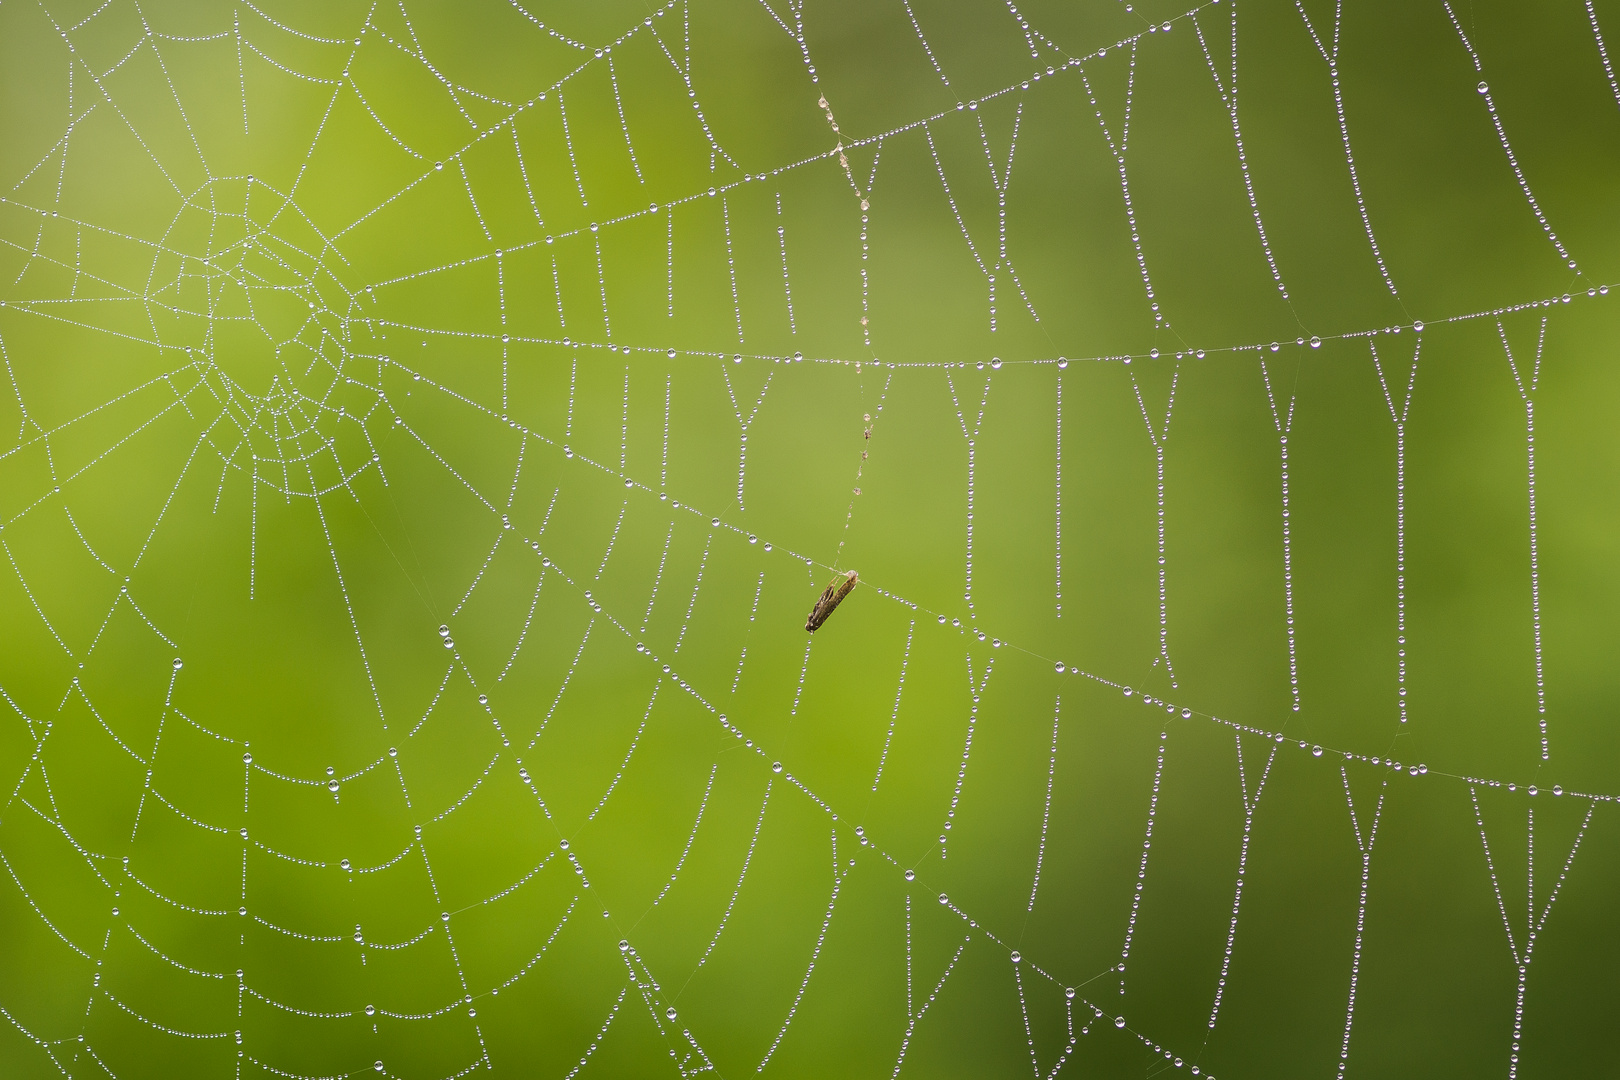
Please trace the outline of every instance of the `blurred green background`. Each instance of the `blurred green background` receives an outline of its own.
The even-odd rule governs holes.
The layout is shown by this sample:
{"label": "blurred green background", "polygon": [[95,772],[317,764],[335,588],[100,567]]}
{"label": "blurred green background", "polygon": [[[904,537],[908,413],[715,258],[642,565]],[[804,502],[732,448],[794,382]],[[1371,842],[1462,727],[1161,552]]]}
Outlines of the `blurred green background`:
{"label": "blurred green background", "polygon": [[[1612,1072],[1620,998],[1617,540],[1620,91],[1604,53],[1620,4],[1212,2],[1191,9],[1153,0],[599,3],[5,0],[0,6],[0,610],[0,1072],[8,1077],[647,1076],[1585,1076]],[[862,583],[813,638],[802,622],[825,583],[852,568]]]}

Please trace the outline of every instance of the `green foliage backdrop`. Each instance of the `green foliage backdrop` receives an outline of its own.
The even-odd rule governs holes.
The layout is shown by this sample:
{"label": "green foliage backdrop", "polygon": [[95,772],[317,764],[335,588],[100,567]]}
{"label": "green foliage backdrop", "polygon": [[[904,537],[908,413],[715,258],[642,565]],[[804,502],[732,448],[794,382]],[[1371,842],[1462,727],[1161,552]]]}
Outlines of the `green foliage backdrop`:
{"label": "green foliage backdrop", "polygon": [[[7,1077],[681,1077],[1590,1076],[1613,1069],[1620,872],[1617,487],[1620,92],[1610,61],[1613,1],[1165,0],[675,0],[665,5],[485,0],[0,0],[0,1073]],[[814,636],[802,624],[821,588],[850,569],[861,584]]]}

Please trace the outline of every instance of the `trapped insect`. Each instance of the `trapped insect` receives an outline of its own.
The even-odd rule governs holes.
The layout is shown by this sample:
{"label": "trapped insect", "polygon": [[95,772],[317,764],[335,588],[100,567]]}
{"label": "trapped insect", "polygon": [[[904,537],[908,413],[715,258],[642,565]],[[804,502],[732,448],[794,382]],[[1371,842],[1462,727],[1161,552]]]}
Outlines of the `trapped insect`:
{"label": "trapped insect", "polygon": [[809,632],[814,632],[826,621],[837,607],[856,585],[858,580],[858,574],[852,570],[837,578],[828,585],[815,604],[806,622],[805,629]]}

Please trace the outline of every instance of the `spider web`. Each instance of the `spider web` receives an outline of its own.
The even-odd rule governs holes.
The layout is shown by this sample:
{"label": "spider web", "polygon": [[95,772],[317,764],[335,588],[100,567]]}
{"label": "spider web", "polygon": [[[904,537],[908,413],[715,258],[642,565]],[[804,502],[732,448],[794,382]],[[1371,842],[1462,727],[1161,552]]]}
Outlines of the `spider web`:
{"label": "spider web", "polygon": [[[1596,719],[1612,708],[1612,515],[1610,237],[1620,96],[1594,2],[1535,12],[1214,1],[1195,6],[976,3],[563,5],[10,3],[0,4],[7,192],[0,201],[0,348],[9,384],[0,531],[5,567],[3,893],[0,1060],[17,1076],[916,1075],[1344,1075],[1353,1070],[1590,1071],[1604,1050],[1615,749]],[[800,624],[828,579],[853,567],[862,583],[815,636]]]}

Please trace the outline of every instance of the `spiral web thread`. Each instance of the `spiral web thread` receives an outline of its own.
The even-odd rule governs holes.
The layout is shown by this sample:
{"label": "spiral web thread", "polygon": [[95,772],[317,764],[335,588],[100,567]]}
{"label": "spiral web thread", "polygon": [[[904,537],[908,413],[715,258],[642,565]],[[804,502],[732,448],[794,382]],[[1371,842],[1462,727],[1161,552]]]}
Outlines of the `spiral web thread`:
{"label": "spiral web thread", "polygon": [[[1309,681],[1295,649],[1289,438],[1297,433],[1288,356],[1326,348],[1375,368],[1393,420],[1397,473],[1397,677],[1392,681],[1401,726],[1407,716],[1406,426],[1418,393],[1422,340],[1480,321],[1495,326],[1527,417],[1530,580],[1542,760],[1557,760],[1542,677],[1542,607],[1535,547],[1534,398],[1549,326],[1570,305],[1601,305],[1609,289],[1579,285],[1521,303],[1292,341],[1202,345],[1181,339],[1132,195],[1132,108],[1152,51],[1197,43],[1246,199],[1243,211],[1279,296],[1288,300],[1285,258],[1273,253],[1238,109],[1239,7],[1212,0],[1154,24],[1119,6],[1128,31],[1082,54],[1012,4],[984,6],[1028,47],[1017,81],[873,135],[842,132],[816,67],[815,17],[803,2],[764,3],[748,16],[768,19],[800,64],[831,147],[799,160],[741,166],[699,90],[693,6],[681,0],[627,21],[597,46],[513,4],[522,31],[567,58],[558,77],[511,101],[463,85],[406,3],[303,23],[245,3],[183,18],[128,0],[68,15],[64,5],[4,6],[64,68],[69,122],[0,202],[9,256],[0,338],[17,422],[1,542],[17,585],[7,616],[59,652],[67,671],[53,709],[1,686],[13,720],[14,782],[0,852],[15,894],[54,941],[50,963],[83,973],[83,1008],[65,1021],[0,1003],[45,1070],[73,1076],[126,1074],[99,1036],[106,1013],[150,1036],[153,1054],[209,1043],[227,1049],[203,1074],[458,1076],[506,1068],[485,1035],[498,995],[545,977],[548,952],[598,914],[623,935],[593,962],[619,972],[620,986],[560,1073],[585,1072],[634,1013],[684,1077],[717,1070],[707,1034],[676,1007],[685,985],[722,952],[729,921],[747,904],[750,867],[770,850],[772,813],[787,801],[813,813],[828,842],[801,958],[778,1021],[760,1033],[756,1070],[792,1061],[800,1008],[815,1004],[816,964],[837,931],[843,895],[860,863],[904,885],[905,1012],[882,1068],[902,1073],[929,1036],[928,1011],[949,993],[953,972],[977,951],[1012,964],[1004,989],[1037,1077],[1051,1078],[1094,1038],[1124,1038],[1151,1068],[1208,1074],[1208,1040],[1183,1043],[1124,1017],[1127,965],[1152,888],[1152,838],[1177,732],[1201,724],[1231,735],[1243,834],[1219,974],[1207,988],[1208,1031],[1216,1030],[1241,937],[1251,835],[1274,764],[1291,755],[1341,760],[1322,782],[1343,792],[1361,874],[1338,1073],[1350,1062],[1375,841],[1390,826],[1385,794],[1424,784],[1470,802],[1518,977],[1509,1074],[1516,1075],[1530,956],[1594,818],[1617,796],[1550,787],[1550,795],[1585,804],[1573,842],[1538,908],[1528,811],[1530,922],[1522,935],[1481,813],[1480,792],[1496,788],[1529,799],[1538,789],[1390,758],[1387,753],[1323,747],[1286,732],[1286,712],[1299,712]],[[840,552],[860,508],[867,457],[881,455],[882,414],[922,395],[961,435],[965,520],[962,608],[934,606],[863,577],[861,592],[899,613],[874,794],[905,750],[907,673],[926,634],[966,654],[963,749],[925,857],[858,821],[731,710],[773,578],[815,592],[837,562],[816,539],[756,534],[740,522],[756,485],[748,442],[788,419],[770,399],[796,379],[857,388],[864,405]],[[1081,668],[1041,641],[1006,638],[974,601],[976,475],[1004,380],[1038,379],[1053,408],[1040,420],[1061,433],[1064,374],[1074,365],[1128,365],[1145,446],[1156,455],[1154,654],[1170,688]],[[1158,347],[1119,355],[884,359],[868,232],[881,212],[882,154],[921,155],[949,216],[939,219],[982,280],[986,331],[1043,319],[1035,259],[1022,268],[1008,196],[1017,190],[1022,142],[1051,137],[1034,109],[1059,91],[1095,120],[1117,179],[1132,263]],[[1041,887],[1049,847],[1063,843],[1053,787],[1063,785],[1065,697],[1105,688],[1149,713],[1157,765],[1139,778],[1143,833],[1136,873],[1119,881],[1118,964],[1086,971],[1019,949],[1018,930],[983,919],[963,900],[922,890],[951,855],[958,812],[970,813],[976,731],[1006,680],[1056,679],[1038,729],[1044,797],[1029,876],[1015,885],[1034,913],[1052,886]],[[193,715],[184,702],[186,629],[143,594],[140,570],[176,539],[165,518],[188,484],[211,488],[214,511],[243,512],[245,595],[261,595],[267,504],[307,504],[380,750],[319,773],[255,752],[227,715]],[[1286,600],[1286,711],[1274,724],[1212,716],[1173,669],[1174,545],[1165,475],[1181,365],[1258,363],[1279,449],[1280,569]],[[596,820],[637,765],[656,769],[662,711],[682,705],[736,750],[709,746],[677,831],[685,838],[648,912],[674,896],[700,839],[724,752],[759,779],[722,905],[685,970],[663,969],[635,939],[639,913],[613,910],[575,833]],[[384,510],[390,485],[424,467],[455,493],[454,511],[493,537],[443,624],[410,631],[433,641],[442,656],[421,716],[403,716],[368,651],[364,585],[332,517],[334,503]],[[253,973],[200,967],[161,942],[179,924],[234,925],[248,933],[362,959],[439,950],[437,999],[426,1005],[317,1006]],[[286,185],[259,176],[215,171],[170,65],[196,53],[229,58],[245,139],[274,119],[258,120],[249,73],[326,102]],[[611,777],[586,802],[583,822],[554,813],[537,764],[573,679],[602,650],[634,652],[653,687],[615,751]],[[812,185],[857,212],[860,354],[750,349],[751,326],[771,321],[792,340],[817,316],[814,290],[794,281],[796,244],[785,210]],[[381,938],[288,924],[258,908],[260,866],[287,864],[337,881],[418,867],[443,912],[425,924]],[[676,313],[683,243],[725,251],[728,316],[699,344],[615,334],[615,234],[642,228],[665,255],[660,302]],[[531,866],[453,912],[435,875],[435,836],[486,789],[505,784],[528,799]],[[262,837],[254,800],[283,789],[338,801],[364,785],[391,787],[404,806],[389,854],[337,860]],[[288,1058],[256,1013],[322,1023],[425,1025],[450,1018],[463,1058],[454,1068],[424,1071],[407,1050],[372,1062]],[[65,728],[107,741],[141,780],[128,809],[127,851],[82,839],[51,782]],[[159,484],[165,495],[113,555],[78,500],[152,431],[178,427],[189,441]],[[670,480],[675,395],[719,393],[714,406],[735,418],[735,505],[690,501]],[[106,212],[75,213],[77,155],[120,138],[134,145],[176,208],[168,225],[111,225]],[[405,178],[334,229],[299,206],[300,190],[336,167],[317,152],[360,116],[374,154]],[[238,891],[205,899],[170,895],[142,863],[138,839],[155,819],[235,846]],[[559,897],[536,941],[503,974],[471,973],[457,947],[457,921],[562,876]],[[1380,249],[1340,84],[1342,13],[1297,7],[1332,84],[1334,116],[1356,214],[1381,283],[1398,300],[1400,268]],[[478,767],[452,791],[413,785],[412,743],[454,700],[488,725]],[[420,193],[459,213],[463,250],[445,259],[425,240],[411,270],[367,279],[345,254],[352,235],[423,230]],[[637,101],[628,74],[664,86],[688,118],[675,134],[707,164],[711,183],[677,190],[660,184],[658,154],[638,149]],[[94,384],[95,404],[62,414],[49,389],[34,389],[41,366],[74,359],[41,346],[42,328],[90,348],[115,343],[144,361]],[[191,808],[183,791],[165,790],[162,758],[172,742],[199,739],[239,758],[213,778],[240,787],[241,821]],[[176,657],[162,662],[161,708],[150,722],[132,724],[92,678],[99,656],[128,640]],[[201,985],[235,1021],[186,1027],[134,981],[120,984],[121,958],[134,948]],[[752,602],[725,617],[743,636],[729,684],[701,664],[706,577],[746,563]],[[574,100],[598,79],[611,97],[625,164],[649,194],[646,207],[594,194],[591,157],[608,144]],[[478,605],[516,557],[534,584],[492,667],[457,642],[480,634]],[[1513,147],[1487,82],[1476,91],[1528,213],[1568,269],[1579,273]],[[569,522],[569,488],[620,492],[588,560],[559,537],[597,523]],[[55,574],[117,585],[99,617],[82,627],[54,610]],[[657,571],[630,603],[604,584],[626,536],[647,535]],[[453,116],[448,135],[391,98],[382,63],[399,65]],[[436,280],[482,280],[483,312],[409,316]],[[526,668],[556,668],[549,707],[514,717],[500,699]],[[932,44],[930,5],[899,0],[912,45],[952,91],[949,56]],[[487,217],[481,189],[520,190],[533,216],[525,240]],[[77,570],[39,570],[29,529],[48,517],[72,549]],[[520,368],[543,363],[553,375],[554,424],[521,408]],[[76,901],[19,849],[43,842],[85,873]],[[232,357],[244,330],[274,349],[268,385],[245,378]],[[993,227],[945,141],[983,149]],[[1054,462],[1052,607],[1061,616],[1063,441]],[[550,622],[578,624],[577,643],[556,658],[534,656],[528,635]],[[741,264],[744,247],[766,250],[781,277],[774,310]],[[939,919],[952,944],[913,971],[913,925]],[[132,79],[162,88],[174,113],[162,121],[129,105]],[[792,662],[794,719],[816,667],[815,637]],[[518,314],[536,296],[554,300],[557,333],[536,334]],[[619,433],[617,447],[585,432],[584,410],[608,402]],[[439,349],[466,347],[483,377],[464,380],[435,360]],[[1169,397],[1150,402],[1136,371],[1170,361]],[[545,200],[574,196],[570,228],[546,226]],[[465,432],[503,455],[505,480],[468,449]],[[1486,71],[1464,25],[1446,6],[1472,70]],[[1585,9],[1608,84],[1614,86],[1597,12]],[[524,482],[537,467],[561,479],[535,497]],[[670,561],[677,540],[701,535],[701,555]],[[1377,777],[1376,798],[1352,792],[1351,771]],[[660,447],[649,467],[633,450],[639,435]],[[554,145],[527,118],[555,119]]]}

